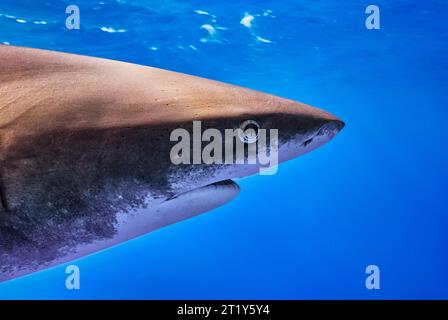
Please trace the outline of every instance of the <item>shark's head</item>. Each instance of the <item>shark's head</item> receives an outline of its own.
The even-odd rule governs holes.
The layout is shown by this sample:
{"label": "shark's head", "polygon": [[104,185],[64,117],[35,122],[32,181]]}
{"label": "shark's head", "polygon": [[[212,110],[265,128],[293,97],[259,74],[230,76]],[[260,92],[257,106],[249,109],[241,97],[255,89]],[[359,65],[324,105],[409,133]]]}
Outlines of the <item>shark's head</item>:
{"label": "shark's head", "polygon": [[[6,84],[18,82],[22,89],[36,94],[23,94],[6,86],[2,97],[7,107],[0,108],[0,135],[4,131],[1,145],[10,149],[0,151],[0,162],[6,154],[11,159],[29,159],[30,149],[36,156],[35,167],[38,172],[53,172],[64,178],[79,167],[88,182],[99,188],[113,181],[118,184],[124,181],[140,181],[161,193],[177,193],[217,182],[264,172],[269,168],[313,150],[331,140],[343,127],[343,122],[325,111],[294,101],[243,88],[189,75],[113,61],[37,50],[8,47],[0,50],[4,68],[0,75],[0,79]],[[40,173],[27,173],[27,176],[38,177]],[[32,171],[29,164],[23,171]],[[74,162],[81,154],[83,159]]]}
{"label": "shark's head", "polygon": [[247,90],[240,93],[239,99],[232,100],[228,105],[222,108],[227,110],[228,119],[220,122],[231,129],[238,129],[242,131],[238,136],[248,145],[257,144],[257,159],[265,152],[262,145],[266,144],[266,149],[277,146],[279,163],[289,160],[311,151],[321,146],[336,136],[345,125],[339,118],[325,111],[302,103],[266,94]]}
{"label": "shark's head", "polygon": [[[197,175],[206,176],[208,183],[251,175],[259,172],[263,174],[272,174],[276,172],[278,164],[309,152],[323,145],[337,135],[345,125],[341,120],[327,112],[305,104],[263,93],[237,87],[220,84],[208,84],[202,94],[191,95],[180,105],[187,105],[191,116],[188,127],[180,130],[187,130],[190,137],[188,155],[192,166],[188,166],[188,174],[193,182],[197,179]],[[175,162],[182,164],[182,151],[188,148],[179,149],[180,144],[172,149],[171,157]],[[182,139],[179,131],[174,133],[171,140],[176,142]]]}

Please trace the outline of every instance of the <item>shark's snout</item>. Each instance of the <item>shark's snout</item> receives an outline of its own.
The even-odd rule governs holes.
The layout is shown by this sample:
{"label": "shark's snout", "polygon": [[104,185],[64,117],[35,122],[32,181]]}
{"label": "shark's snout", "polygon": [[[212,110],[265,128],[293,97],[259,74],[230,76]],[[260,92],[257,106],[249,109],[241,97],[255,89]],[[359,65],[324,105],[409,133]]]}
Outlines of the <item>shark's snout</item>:
{"label": "shark's snout", "polygon": [[317,135],[321,135],[328,136],[332,138],[336,135],[344,128],[345,124],[344,122],[338,119],[330,119],[332,120],[327,120],[319,129],[317,133]]}
{"label": "shark's snout", "polygon": [[332,120],[325,120],[323,124],[319,125],[316,129],[302,144],[305,147],[310,147],[312,146],[316,147],[321,145],[329,141],[335,137],[343,128],[345,126],[344,122],[338,119]]}
{"label": "shark's snout", "polygon": [[298,120],[299,132],[304,124],[305,122],[307,128],[302,136],[297,137],[301,149],[303,149],[306,153],[321,146],[331,140],[344,128],[345,124],[342,120],[330,113],[314,107],[306,105],[302,105],[297,109],[296,118]]}

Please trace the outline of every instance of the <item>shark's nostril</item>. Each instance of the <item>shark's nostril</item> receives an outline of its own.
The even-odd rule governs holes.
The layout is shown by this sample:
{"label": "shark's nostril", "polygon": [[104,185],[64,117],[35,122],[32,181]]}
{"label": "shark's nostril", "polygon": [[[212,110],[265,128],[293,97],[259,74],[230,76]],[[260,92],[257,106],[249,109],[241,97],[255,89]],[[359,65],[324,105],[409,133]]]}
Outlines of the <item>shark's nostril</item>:
{"label": "shark's nostril", "polygon": [[303,147],[304,145],[305,147],[309,145],[313,140],[313,138],[311,138],[307,140],[303,143]]}

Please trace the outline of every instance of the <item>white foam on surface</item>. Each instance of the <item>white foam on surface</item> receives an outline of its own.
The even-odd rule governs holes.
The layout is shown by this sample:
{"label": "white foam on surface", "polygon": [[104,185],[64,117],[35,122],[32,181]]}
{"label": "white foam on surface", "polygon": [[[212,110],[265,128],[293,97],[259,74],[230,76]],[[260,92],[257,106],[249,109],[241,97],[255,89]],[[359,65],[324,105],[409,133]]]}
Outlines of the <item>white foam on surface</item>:
{"label": "white foam on surface", "polygon": [[204,24],[201,26],[201,30],[202,29],[206,30],[209,34],[211,36],[215,36],[216,34],[216,30],[212,25],[208,24]]}
{"label": "white foam on surface", "polygon": [[274,14],[273,16],[272,14],[272,10],[267,9],[269,10],[264,10],[262,14],[263,17],[268,17],[275,18]]}
{"label": "white foam on surface", "polygon": [[206,12],[208,11],[198,10],[194,10],[195,13],[201,15],[210,15],[210,13]]}
{"label": "white foam on surface", "polygon": [[218,35],[216,29],[212,25],[208,24],[203,24],[200,28],[204,30],[208,33],[208,37],[204,37],[199,40],[204,43],[211,42],[220,42],[219,38],[218,40]]}
{"label": "white foam on surface", "polygon": [[269,40],[261,37],[260,36],[256,36],[256,40],[260,42],[267,43],[271,43],[273,42]]}
{"label": "white foam on surface", "polygon": [[241,24],[248,28],[252,28],[252,21],[256,18],[253,16],[246,12],[240,22],[240,24]]}
{"label": "white foam on surface", "polygon": [[109,33],[123,33],[128,31],[125,29],[115,29],[111,27],[100,27],[101,31]]}

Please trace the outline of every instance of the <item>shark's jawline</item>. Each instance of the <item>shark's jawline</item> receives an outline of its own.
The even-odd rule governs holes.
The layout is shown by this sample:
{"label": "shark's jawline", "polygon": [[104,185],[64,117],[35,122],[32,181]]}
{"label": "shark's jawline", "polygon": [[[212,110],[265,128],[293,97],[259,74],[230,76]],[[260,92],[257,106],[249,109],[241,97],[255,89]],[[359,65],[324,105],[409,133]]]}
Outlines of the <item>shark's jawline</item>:
{"label": "shark's jawline", "polygon": [[[45,260],[41,260],[38,265],[33,263],[29,264],[25,263],[19,266],[14,264],[14,259],[4,259],[0,265],[0,282],[25,275],[79,258],[86,256],[118,244],[143,235],[147,233],[196,216],[214,209],[223,205],[232,200],[239,192],[239,188],[237,184],[230,180],[199,188],[183,193],[172,198],[163,200],[159,199],[150,199],[154,206],[136,209],[131,212],[122,212],[117,216],[117,220],[115,224],[115,231],[112,236],[84,243],[80,243],[68,250],[62,251],[63,255],[55,256],[51,259]],[[22,256],[25,252],[16,252],[17,256],[27,262],[27,256]]]}

